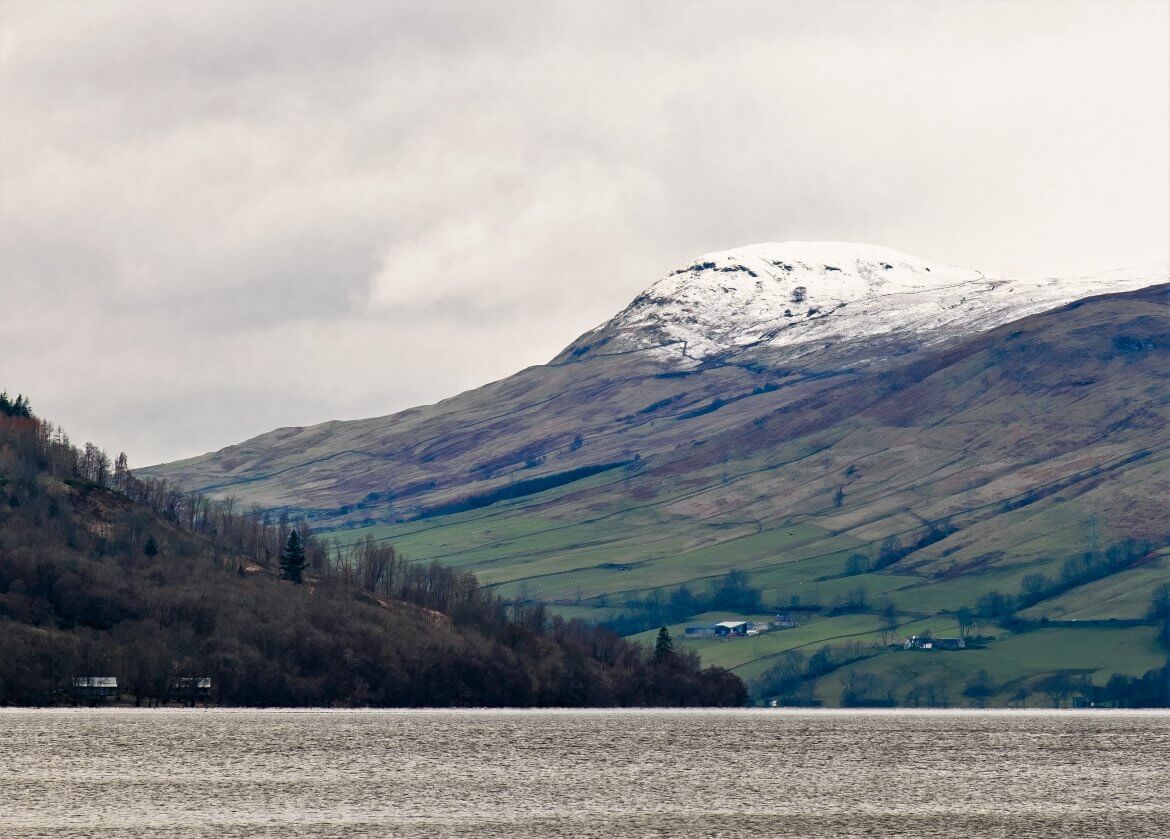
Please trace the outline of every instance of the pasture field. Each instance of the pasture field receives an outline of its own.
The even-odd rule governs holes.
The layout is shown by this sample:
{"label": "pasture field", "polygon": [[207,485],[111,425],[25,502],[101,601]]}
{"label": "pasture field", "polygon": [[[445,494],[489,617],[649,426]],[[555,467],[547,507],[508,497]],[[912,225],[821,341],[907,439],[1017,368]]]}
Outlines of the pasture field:
{"label": "pasture field", "polygon": [[[713,612],[697,616],[693,621],[667,626],[677,649],[697,651],[705,664],[726,667],[746,679],[754,678],[775,663],[773,659],[790,650],[799,650],[810,655],[824,645],[859,642],[868,647],[898,643],[908,635],[930,632],[938,636],[957,636],[959,629],[955,619],[939,616],[923,619],[902,619],[894,629],[888,629],[883,618],[873,614],[850,614],[812,618],[798,627],[768,632],[754,637],[686,639],[684,632],[686,627],[745,617],[726,612]],[[650,630],[630,637],[647,645],[653,645],[658,630]],[[746,618],[765,622],[770,615],[753,615]]]}
{"label": "pasture field", "polygon": [[[883,570],[845,576],[846,562],[855,553],[874,560],[880,541],[872,533],[899,528],[908,540],[921,531],[924,521],[882,501],[882,497],[922,496],[924,510],[937,483],[956,480],[942,458],[916,466],[928,475],[870,489],[874,523],[851,518],[847,504],[840,510],[815,474],[799,484],[770,478],[776,457],[814,466],[818,447],[799,444],[768,461],[755,456],[686,472],[681,478],[639,485],[637,470],[622,468],[524,498],[433,518],[333,532],[341,543],[371,538],[390,542],[408,558],[466,567],[503,596],[544,600],[553,615],[599,622],[633,610],[628,602],[685,585],[700,593],[733,568],[745,572],[771,614],[708,613],[668,626],[678,650],[696,650],[706,664],[726,667],[750,682],[792,649],[811,655],[825,645],[858,642],[873,656],[820,679],[817,696],[834,705],[850,672],[871,672],[898,684],[901,692],[932,682],[958,703],[974,674],[985,668],[1002,689],[991,702],[1004,705],[1023,683],[1053,672],[1087,673],[1100,682],[1116,671],[1136,676],[1166,661],[1150,627],[1054,627],[1012,635],[989,620],[977,619],[971,631],[999,636],[984,649],[931,653],[893,649],[908,635],[928,632],[948,638],[961,634],[954,614],[990,592],[1016,594],[1026,575],[1040,573],[1057,580],[1065,557],[1119,540],[1119,535],[1095,526],[1082,498],[1052,495],[1014,510],[962,493],[966,526]],[[1170,555],[1069,591],[1024,611],[1022,618],[1091,621],[1145,617],[1153,587],[1170,578]],[[684,628],[731,618],[766,619],[795,606],[803,625],[750,638],[685,639]],[[777,493],[806,494],[804,515],[777,517],[772,500]],[[834,607],[857,598],[862,589],[867,612],[833,615]],[[902,452],[875,453],[866,467],[899,462]],[[631,637],[653,645],[656,628]],[[880,613],[893,606],[896,626],[891,629]]]}
{"label": "pasture field", "polygon": [[[1135,676],[1166,664],[1166,653],[1157,644],[1155,628],[1145,626],[1122,628],[1051,628],[1004,636],[988,644],[987,648],[952,651],[899,650],[880,653],[872,658],[846,666],[819,681],[816,694],[829,705],[839,704],[841,694],[851,673],[874,673],[896,688],[896,695],[901,699],[913,687],[933,682],[943,684],[952,704],[964,702],[962,692],[980,670],[987,670],[999,690],[988,702],[993,705],[1007,705],[1017,690],[1026,683],[1049,674],[1064,673],[1088,675],[1095,684],[1104,684],[1114,672]],[[1032,706],[1049,704],[1044,696],[1033,693],[1028,701]]]}
{"label": "pasture field", "polygon": [[1164,551],[1162,556],[1152,563],[1124,571],[1074,589],[1035,605],[1020,614],[1035,620],[1046,616],[1052,619],[1073,620],[1142,619],[1149,611],[1152,593],[1159,585],[1170,582],[1170,558]]}

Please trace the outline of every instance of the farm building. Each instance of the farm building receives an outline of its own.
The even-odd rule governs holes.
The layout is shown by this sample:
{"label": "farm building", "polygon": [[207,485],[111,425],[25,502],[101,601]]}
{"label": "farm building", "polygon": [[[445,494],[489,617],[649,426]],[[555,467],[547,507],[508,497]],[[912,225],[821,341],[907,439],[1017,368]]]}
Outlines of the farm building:
{"label": "farm building", "polygon": [[116,677],[102,677],[88,676],[86,677],[77,677],[72,680],[72,690],[76,699],[83,701],[111,700],[117,697],[118,687]]}
{"label": "farm building", "polygon": [[964,649],[966,645],[965,639],[959,638],[937,638],[934,643],[935,649],[950,650]]}
{"label": "farm building", "polygon": [[963,649],[967,646],[964,638],[934,638],[930,636],[914,635],[906,639],[904,646],[907,649],[930,650],[954,650]]}
{"label": "farm building", "polygon": [[744,620],[728,620],[710,625],[686,627],[684,631],[686,638],[730,637],[739,637],[759,635],[770,628],[769,623],[756,623]]}
{"label": "farm building", "polygon": [[211,679],[207,677],[179,677],[172,680],[171,691],[174,697],[182,701],[193,702],[197,700],[206,701],[210,699],[211,693]]}
{"label": "farm building", "polygon": [[726,636],[730,635],[739,636],[745,636],[751,627],[750,621],[722,621],[713,626],[714,633],[719,636]]}

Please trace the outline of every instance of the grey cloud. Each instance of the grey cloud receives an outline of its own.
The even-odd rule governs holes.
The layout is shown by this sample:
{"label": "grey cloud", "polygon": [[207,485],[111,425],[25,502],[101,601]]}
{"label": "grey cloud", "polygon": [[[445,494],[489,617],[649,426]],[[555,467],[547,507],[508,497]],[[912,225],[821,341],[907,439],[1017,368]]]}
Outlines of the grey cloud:
{"label": "grey cloud", "polygon": [[281,2],[159,4],[142,3],[8,3],[0,14],[0,326],[17,339],[0,358],[0,387],[30,391],[40,411],[143,464],[219,447],[274,426],[384,413],[444,396],[547,358],[672,267],[701,252],[769,239],[846,239],[881,243],[932,258],[1000,270],[1084,272],[1165,256],[1167,246],[1167,12],[1163,4],[1136,2],[479,3]]}

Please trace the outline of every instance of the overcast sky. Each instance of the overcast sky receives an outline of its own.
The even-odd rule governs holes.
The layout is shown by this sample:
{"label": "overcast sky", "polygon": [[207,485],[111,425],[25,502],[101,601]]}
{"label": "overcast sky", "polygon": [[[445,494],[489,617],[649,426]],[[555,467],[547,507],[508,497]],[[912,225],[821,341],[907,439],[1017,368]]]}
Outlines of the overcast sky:
{"label": "overcast sky", "polygon": [[1002,2],[535,3],[45,2],[0,4],[0,387],[31,394],[34,410],[141,466],[216,449],[275,427],[382,414],[445,397],[548,359],[580,333],[609,317],[652,281],[696,254],[754,242],[805,238],[864,241],[981,269],[1074,274],[1166,258],[1168,231],[1168,18],[1166,2]]}

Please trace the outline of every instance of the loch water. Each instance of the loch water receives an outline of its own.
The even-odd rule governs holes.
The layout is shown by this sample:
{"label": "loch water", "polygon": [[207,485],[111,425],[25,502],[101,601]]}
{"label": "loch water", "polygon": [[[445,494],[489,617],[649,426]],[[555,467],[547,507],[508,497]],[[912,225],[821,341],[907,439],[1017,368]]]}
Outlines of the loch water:
{"label": "loch water", "polygon": [[965,837],[1147,837],[1170,838],[1170,714],[1155,712],[690,711],[686,710],[576,711],[415,710],[403,711],[103,710],[0,710],[0,835],[8,839],[39,837],[216,837],[569,837],[573,839],[637,837]]}

